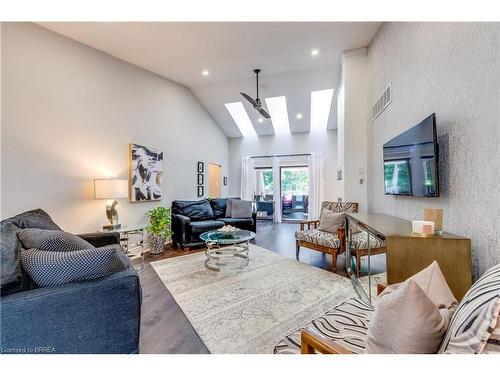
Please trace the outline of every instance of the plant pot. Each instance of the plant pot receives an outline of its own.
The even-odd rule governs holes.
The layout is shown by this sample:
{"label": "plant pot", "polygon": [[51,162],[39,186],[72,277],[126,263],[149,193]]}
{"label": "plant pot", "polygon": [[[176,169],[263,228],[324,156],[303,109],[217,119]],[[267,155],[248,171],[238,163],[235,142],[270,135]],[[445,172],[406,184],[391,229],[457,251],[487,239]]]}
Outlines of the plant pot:
{"label": "plant pot", "polygon": [[150,235],[150,243],[151,247],[150,254],[156,255],[159,254],[163,253],[166,239],[162,236]]}

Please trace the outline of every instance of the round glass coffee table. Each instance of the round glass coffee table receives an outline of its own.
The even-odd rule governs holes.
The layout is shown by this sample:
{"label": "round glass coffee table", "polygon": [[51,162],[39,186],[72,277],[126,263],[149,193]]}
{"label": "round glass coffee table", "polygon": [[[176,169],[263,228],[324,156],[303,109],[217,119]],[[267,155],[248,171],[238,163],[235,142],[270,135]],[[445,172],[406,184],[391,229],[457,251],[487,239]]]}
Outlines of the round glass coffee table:
{"label": "round glass coffee table", "polygon": [[249,249],[249,241],[255,238],[255,233],[247,230],[238,230],[230,233],[215,230],[202,233],[199,238],[206,242],[207,250],[205,251],[206,257],[205,263],[207,268],[216,271],[227,268],[241,268],[248,265],[249,259],[248,255]]}

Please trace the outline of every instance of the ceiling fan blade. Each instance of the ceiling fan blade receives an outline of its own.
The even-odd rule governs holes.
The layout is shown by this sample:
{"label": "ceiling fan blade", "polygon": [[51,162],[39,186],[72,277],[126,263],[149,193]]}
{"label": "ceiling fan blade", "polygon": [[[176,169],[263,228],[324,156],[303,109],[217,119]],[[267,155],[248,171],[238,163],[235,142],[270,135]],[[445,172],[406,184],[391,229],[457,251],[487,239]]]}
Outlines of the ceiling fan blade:
{"label": "ceiling fan blade", "polygon": [[244,93],[240,92],[240,94],[250,102],[254,107],[257,106],[257,102],[252,98],[248,95]]}
{"label": "ceiling fan blade", "polygon": [[267,119],[270,119],[271,117],[264,109],[260,108],[257,109],[257,110],[261,115]]}

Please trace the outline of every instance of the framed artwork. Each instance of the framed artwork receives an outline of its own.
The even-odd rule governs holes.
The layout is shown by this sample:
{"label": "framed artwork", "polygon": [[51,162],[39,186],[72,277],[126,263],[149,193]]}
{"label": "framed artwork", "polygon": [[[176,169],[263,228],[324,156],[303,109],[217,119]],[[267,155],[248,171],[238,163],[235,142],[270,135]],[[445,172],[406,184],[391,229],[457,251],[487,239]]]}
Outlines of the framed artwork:
{"label": "framed artwork", "polygon": [[137,202],[158,201],[162,199],[163,177],[163,152],[159,150],[137,144],[129,143],[129,159],[130,163],[129,172],[130,202]]}
{"label": "framed artwork", "polygon": [[227,177],[224,177],[223,180],[223,185],[225,185],[226,186],[228,181]]}
{"label": "framed artwork", "polygon": [[197,163],[197,172],[199,173],[203,173],[204,171],[204,163],[200,161],[200,162]]}
{"label": "framed artwork", "polygon": [[203,197],[204,195],[204,188],[205,187],[201,186],[196,187],[198,188],[198,194],[197,192],[198,197]]}
{"label": "framed artwork", "polygon": [[198,176],[198,185],[203,185],[204,183],[204,175],[199,173]]}

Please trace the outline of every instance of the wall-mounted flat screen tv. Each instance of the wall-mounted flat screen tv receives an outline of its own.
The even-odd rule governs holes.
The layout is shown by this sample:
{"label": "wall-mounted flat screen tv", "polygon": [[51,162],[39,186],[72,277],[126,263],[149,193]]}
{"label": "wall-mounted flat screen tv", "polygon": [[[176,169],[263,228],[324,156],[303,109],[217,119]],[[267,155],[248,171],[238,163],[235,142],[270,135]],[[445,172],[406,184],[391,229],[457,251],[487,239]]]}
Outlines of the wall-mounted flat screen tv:
{"label": "wall-mounted flat screen tv", "polygon": [[397,195],[412,196],[435,197],[439,197],[438,153],[435,114],[432,114],[418,124],[389,141],[383,146],[384,168],[384,186],[386,195]]}

